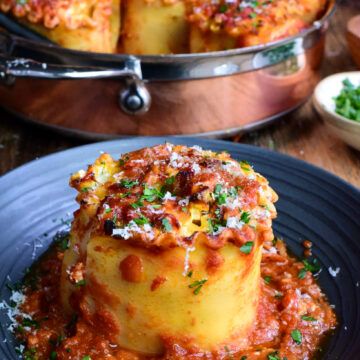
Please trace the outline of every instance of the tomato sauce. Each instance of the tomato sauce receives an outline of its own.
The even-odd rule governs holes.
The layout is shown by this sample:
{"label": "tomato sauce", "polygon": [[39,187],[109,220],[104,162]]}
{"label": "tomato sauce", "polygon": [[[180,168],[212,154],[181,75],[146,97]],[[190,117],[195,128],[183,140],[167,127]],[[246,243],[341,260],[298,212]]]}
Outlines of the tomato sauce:
{"label": "tomato sauce", "polygon": [[[25,346],[24,359],[61,359],[99,360],[106,359],[129,360],[162,359],[167,360],[204,358],[209,359],[237,359],[242,360],[257,359],[280,360],[310,359],[327,333],[334,329],[336,325],[335,314],[318,286],[314,274],[320,270],[315,260],[306,259],[301,262],[288,254],[283,241],[279,240],[264,243],[261,271],[262,276],[260,301],[257,318],[250,336],[250,347],[241,351],[225,346],[222,350],[215,353],[202,353],[197,349],[187,349],[186,338],[178,339],[164,337],[164,354],[159,357],[148,357],[119,348],[111,339],[111,332],[120,329],[113,329],[114,324],[107,320],[106,313],[95,323],[87,318],[84,311],[66,317],[61,305],[59,292],[61,269],[64,248],[63,241],[55,243],[49,251],[33,266],[24,279],[23,291],[26,297],[20,308],[23,313],[31,315],[32,320],[18,319],[19,325],[16,329],[16,336]],[[159,278],[153,285],[153,291],[167,279]],[[209,263],[215,262],[210,257]],[[131,281],[137,280],[131,276]]]}

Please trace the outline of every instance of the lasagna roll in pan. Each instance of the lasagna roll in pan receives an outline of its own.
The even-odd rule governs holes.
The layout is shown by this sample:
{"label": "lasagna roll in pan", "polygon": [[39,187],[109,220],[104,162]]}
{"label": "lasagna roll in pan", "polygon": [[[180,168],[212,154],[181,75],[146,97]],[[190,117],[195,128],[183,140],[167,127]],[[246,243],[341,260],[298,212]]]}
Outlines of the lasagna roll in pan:
{"label": "lasagna roll in pan", "polygon": [[110,53],[122,52],[130,54],[146,55],[205,52],[238,48],[262,44],[296,34],[312,25],[312,23],[320,17],[326,6],[327,0],[280,0],[272,1],[266,0],[250,1],[240,0],[230,1],[222,0],[216,1],[206,0],[106,0],[0,0],[0,10],[13,15],[18,21],[62,46],[74,49]]}

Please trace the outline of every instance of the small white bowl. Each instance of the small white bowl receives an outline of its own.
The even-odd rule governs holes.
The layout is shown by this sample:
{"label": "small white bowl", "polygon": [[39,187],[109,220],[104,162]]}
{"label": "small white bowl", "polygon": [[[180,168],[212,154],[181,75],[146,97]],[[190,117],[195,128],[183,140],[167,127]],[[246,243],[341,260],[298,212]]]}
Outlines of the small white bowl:
{"label": "small white bowl", "polygon": [[336,113],[335,110],[336,106],[333,98],[339,95],[341,90],[343,87],[342,81],[347,78],[356,86],[360,86],[360,71],[355,72],[347,72],[335,74],[325,78],[319,83],[315,89],[313,97],[313,102],[317,111],[324,119],[326,124],[333,133],[353,148],[360,150],[360,123],[346,118]]}

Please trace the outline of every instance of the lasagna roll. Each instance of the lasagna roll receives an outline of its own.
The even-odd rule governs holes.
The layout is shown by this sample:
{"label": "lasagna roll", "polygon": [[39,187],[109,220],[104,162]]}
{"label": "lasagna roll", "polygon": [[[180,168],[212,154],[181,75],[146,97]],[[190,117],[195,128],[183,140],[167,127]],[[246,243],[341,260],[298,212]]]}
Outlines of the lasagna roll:
{"label": "lasagna roll", "polygon": [[71,231],[70,246],[64,255],[61,284],[62,301],[68,312],[80,312],[86,320],[96,328],[105,329],[112,342],[124,348],[148,355],[162,354],[165,348],[174,344],[186,344],[187,348],[197,349],[205,352],[222,351],[226,345],[238,350],[249,345],[249,335],[255,323],[258,308],[260,288],[260,265],[263,242],[273,239],[272,220],[276,215],[274,203],[278,199],[265,178],[255,172],[248,163],[235,161],[226,153],[214,153],[195,146],[191,148],[179,145],[164,144],[123,155],[118,161],[103,153],[87,171],[80,171],[72,176],[70,184],[79,191],[77,199],[81,207],[76,211]]}
{"label": "lasagna roll", "polygon": [[123,13],[122,40],[122,51],[126,53],[142,55],[150,54],[160,54],[183,53],[188,52],[188,24],[186,20],[185,7],[185,0],[124,0]]}
{"label": "lasagna roll", "polygon": [[325,10],[326,0],[281,0],[271,1],[267,0],[251,1],[239,0],[229,1],[189,0],[188,19],[191,24],[190,35],[190,52],[201,52],[227,50],[233,48],[239,48],[267,43],[296,34],[310,26],[321,14]]}
{"label": "lasagna roll", "polygon": [[19,22],[30,28],[54,42],[64,47],[78,50],[111,53],[116,51],[119,34],[120,24],[120,0],[27,0],[23,1],[13,0],[0,0],[0,9],[4,12],[10,13],[17,18]]}

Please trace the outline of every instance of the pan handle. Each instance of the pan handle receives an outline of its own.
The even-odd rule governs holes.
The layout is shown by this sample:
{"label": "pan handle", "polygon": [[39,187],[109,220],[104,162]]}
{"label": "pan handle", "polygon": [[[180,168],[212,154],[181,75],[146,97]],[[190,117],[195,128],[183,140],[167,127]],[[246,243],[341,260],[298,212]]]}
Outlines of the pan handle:
{"label": "pan handle", "polygon": [[13,83],[17,77],[21,77],[62,80],[69,79],[94,79],[115,78],[124,79],[126,84],[123,90],[120,91],[118,100],[121,108],[124,112],[133,115],[137,115],[145,113],[149,110],[151,103],[151,97],[143,82],[140,60],[133,56],[127,56],[119,68],[106,68],[91,66],[60,64],[53,64],[41,62],[31,59],[11,56],[5,49],[10,49],[14,47],[8,45],[12,38],[9,34],[0,33],[0,78],[4,83],[9,84]]}

